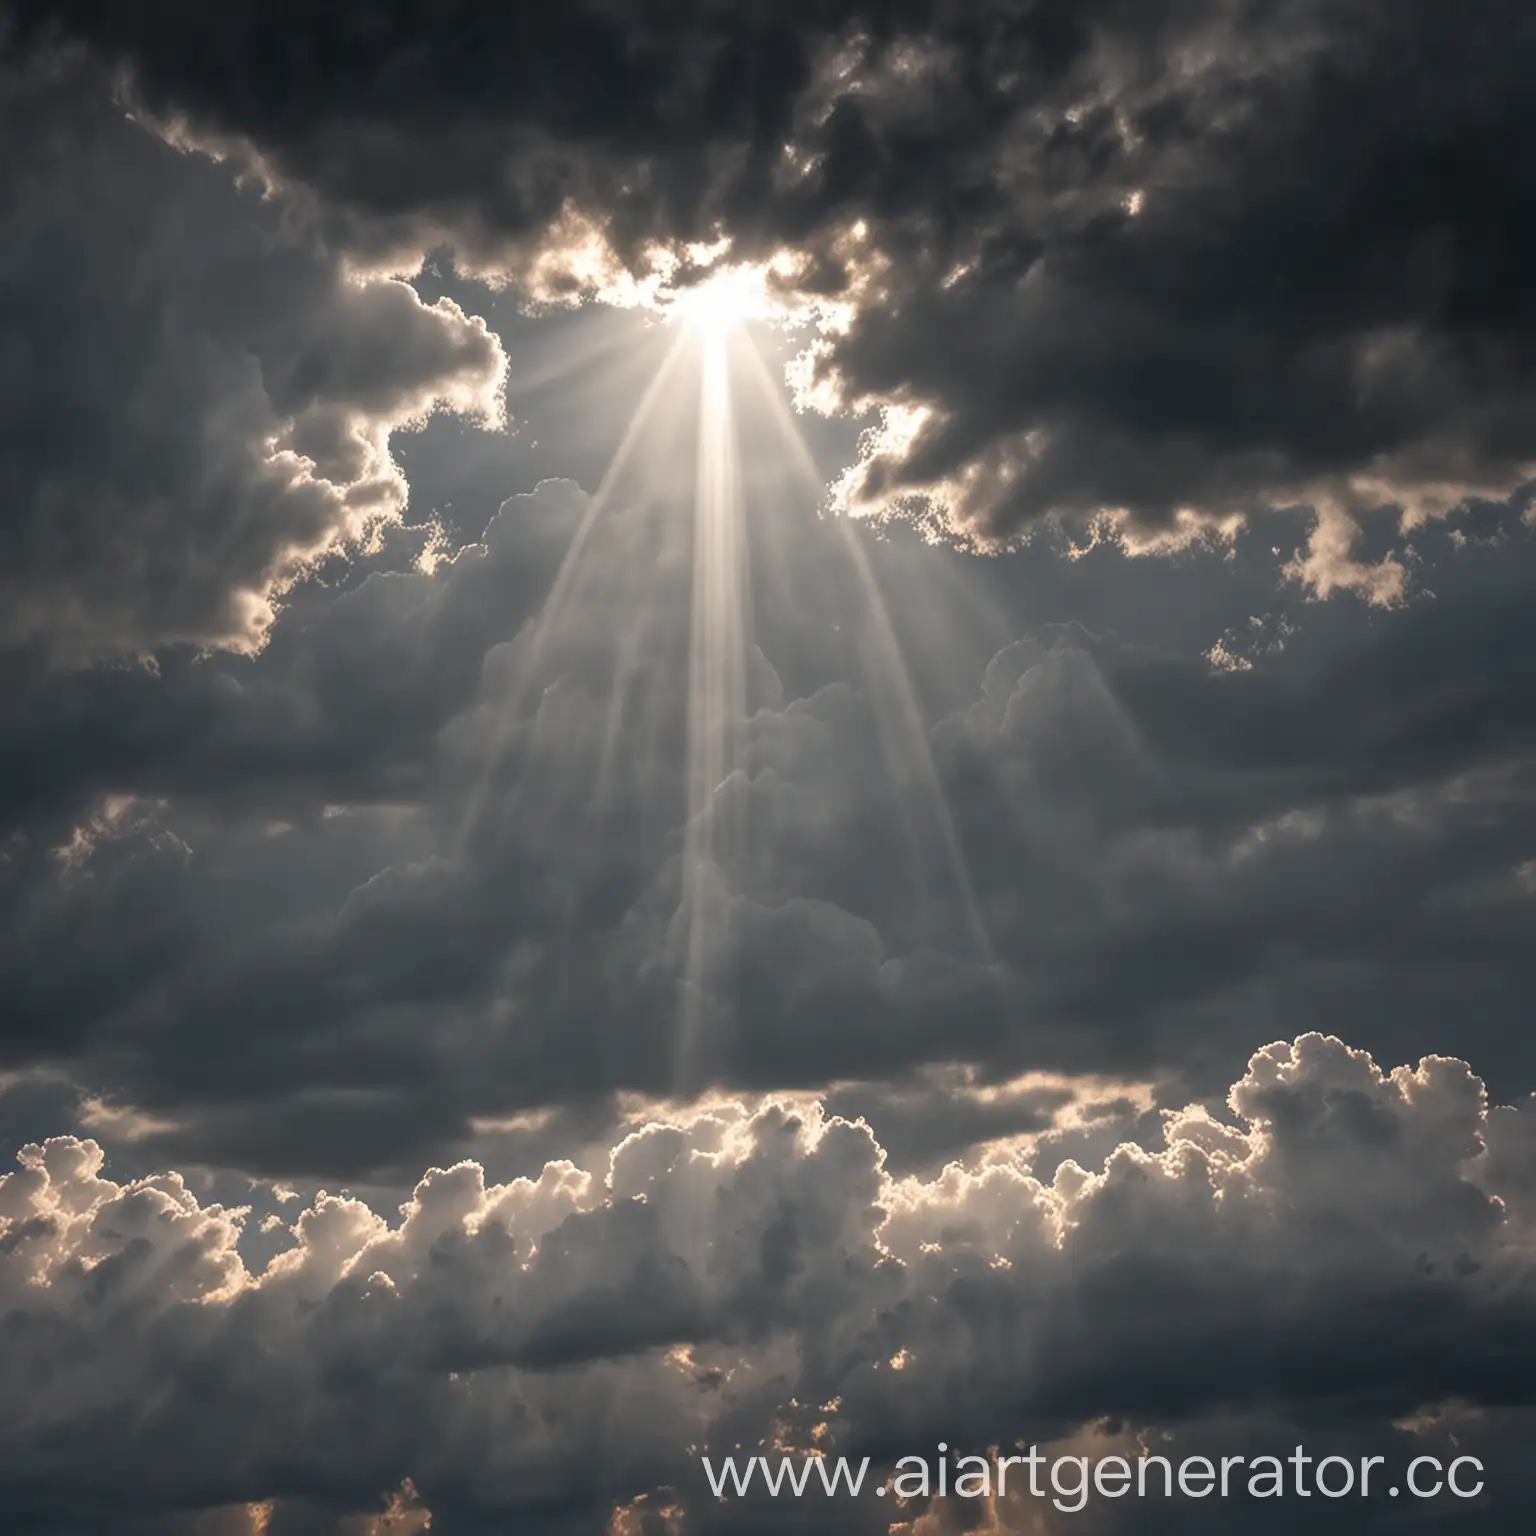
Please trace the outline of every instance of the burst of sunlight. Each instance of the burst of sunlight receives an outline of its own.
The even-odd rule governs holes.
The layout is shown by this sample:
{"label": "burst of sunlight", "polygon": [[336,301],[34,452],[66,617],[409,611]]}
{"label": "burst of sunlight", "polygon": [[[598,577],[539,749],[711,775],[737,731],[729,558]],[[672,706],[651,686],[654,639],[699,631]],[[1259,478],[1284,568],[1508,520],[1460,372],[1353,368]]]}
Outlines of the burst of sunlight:
{"label": "burst of sunlight", "polygon": [[668,316],[680,319],[706,342],[723,337],[747,322],[781,323],[784,317],[783,306],[775,301],[770,288],[768,268],[743,264],[712,269],[709,276],[692,285],[677,289],[663,299],[663,309]]}
{"label": "burst of sunlight", "polygon": [[[827,486],[753,335],[753,326],[792,326],[804,319],[776,298],[769,267],[724,263],[709,252],[703,277],[656,291],[644,307],[678,333],[629,419],[602,479],[580,514],[540,613],[510,648],[503,696],[485,700],[491,735],[489,765],[469,791],[459,849],[511,823],[507,808],[522,805],[548,837],[586,842],[596,869],[609,813],[635,803],[619,794],[618,779],[669,769],[674,786],[642,785],[655,803],[673,801],[683,816],[675,903],[668,947],[678,995],[673,1076],[681,1092],[705,1087],[711,1068],[711,1022],[730,987],[731,913],[750,889],[746,788],[730,781],[744,766],[755,650],[749,547],[763,537],[774,574],[806,561],[781,558],[785,541],[827,540],[809,555],[824,614],[854,639],[858,685],[866,694],[909,856],[917,928],[940,906],[960,914],[962,947],[983,958],[989,947],[916,700],[881,588],[858,535],[845,518],[817,521]],[[684,711],[675,724],[653,679],[668,672],[673,636],[686,677]],[[744,437],[773,459],[767,474],[744,471]],[[607,368],[594,347],[592,395],[600,403]],[[741,396],[735,377],[745,367],[753,387]],[[762,489],[777,475],[786,488],[778,498]],[[692,436],[692,455],[680,455],[678,433]],[[670,750],[654,736],[682,728]],[[605,619],[595,643],[590,622],[594,610]],[[594,664],[594,642],[607,656]]]}

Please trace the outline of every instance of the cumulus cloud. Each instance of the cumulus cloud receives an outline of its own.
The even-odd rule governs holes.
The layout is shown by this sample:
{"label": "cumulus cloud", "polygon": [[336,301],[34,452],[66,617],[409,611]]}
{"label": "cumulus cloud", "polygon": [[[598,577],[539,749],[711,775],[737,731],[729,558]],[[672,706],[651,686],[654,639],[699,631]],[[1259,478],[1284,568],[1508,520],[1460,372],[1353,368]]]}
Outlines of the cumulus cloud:
{"label": "cumulus cloud", "polygon": [[5,140],[0,304],[7,317],[0,420],[0,610],[0,645],[35,648],[74,661],[180,643],[248,650],[263,643],[277,599],[301,572],[404,510],[409,488],[389,449],[392,434],[440,408],[495,421],[504,359],[498,339],[449,300],[426,306],[405,283],[352,279],[344,259],[219,165],[173,148],[129,119],[94,68],[50,58],[25,67],[11,60],[0,83]]}
{"label": "cumulus cloud", "polygon": [[641,1496],[707,1506],[694,1454],[797,1440],[821,1421],[820,1446],[885,1461],[916,1445],[1120,1434],[1114,1424],[1175,1432],[1215,1410],[1309,1416],[1314,1434],[1370,1412],[1404,1419],[1452,1400],[1496,1413],[1528,1402],[1517,1364],[1531,1337],[1524,1111],[1488,1109],[1482,1086],[1463,1062],[1438,1057],[1388,1072],[1331,1036],[1308,1035],[1259,1050],[1218,1115],[1198,1106],[1165,1113],[1160,1147],[1122,1146],[1090,1170],[1068,1160],[1042,1183],[1022,1155],[948,1167],[931,1180],[891,1175],[869,1126],[807,1109],[719,1107],[637,1129],[592,1170],[551,1162],[537,1177],[492,1185],[473,1162],[426,1173],[393,1221],[347,1195],[321,1195],[294,1219],[290,1244],[256,1274],[241,1259],[243,1210],[201,1203],[177,1174],[114,1182],[95,1143],[64,1137],[26,1148],[0,1188],[8,1346],[0,1455],[28,1528],[129,1503],[149,1514],[275,1500],[362,1511],[403,1480],[452,1532],[506,1521],[585,1529]]}
{"label": "cumulus cloud", "polygon": [[236,7],[194,30],[167,12],[73,2],[20,10],[27,35],[63,31],[126,65],[148,107],[221,152],[241,145],[272,180],[321,205],[356,251],[409,264],[434,245],[544,291],[562,261],[574,290],[645,272],[649,252],[725,240],[738,258],[774,257],[785,288],[833,302],[837,320],[803,361],[806,394],[837,410],[879,410],[882,423],[838,492],[848,509],[877,513],[923,504],[946,534],[989,545],[1052,517],[1110,521],[1136,546],[1178,545],[1272,506],[1310,507],[1316,530],[1292,574],[1317,596],[1353,589],[1380,603],[1401,599],[1404,569],[1360,554],[1360,517],[1392,505],[1411,523],[1478,495],[1504,496],[1532,475],[1529,160],[1529,9],[1508,0],[1480,0],[1471,12],[1416,4],[1376,13],[1341,0],[1158,6],[990,6],[985,17],[945,4],[781,6],[761,15],[700,5],[659,21],[595,3],[553,14],[425,26],[409,5],[356,26],[306,10]]}

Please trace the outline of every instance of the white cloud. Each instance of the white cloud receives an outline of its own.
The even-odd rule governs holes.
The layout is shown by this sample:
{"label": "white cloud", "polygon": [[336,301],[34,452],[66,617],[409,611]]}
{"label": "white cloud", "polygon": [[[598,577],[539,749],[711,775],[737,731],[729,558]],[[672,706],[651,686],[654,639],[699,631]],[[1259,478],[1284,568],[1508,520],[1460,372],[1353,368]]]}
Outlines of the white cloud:
{"label": "white cloud", "polygon": [[[293,1245],[256,1274],[237,1255],[244,1212],[200,1204],[177,1174],[115,1184],[93,1143],[65,1137],[23,1150],[21,1170],[0,1181],[0,1280],[12,1343],[4,1354],[0,1462],[10,1476],[41,1455],[59,1506],[136,1491],[166,1507],[319,1496],[363,1511],[378,1490],[412,1478],[425,1504],[517,1517],[543,1500],[592,1520],[688,1477],[690,1448],[771,1439],[795,1405],[837,1401],[834,1442],[884,1454],[904,1437],[1068,1436],[1104,1418],[1175,1428],[1222,1403],[1265,1411],[1338,1413],[1341,1392],[1403,1417],[1448,1398],[1501,1400],[1488,1355],[1495,1339],[1531,1337],[1528,1190],[1536,1173],[1521,1111],[1488,1112],[1482,1086],[1462,1062],[1436,1057],[1388,1072],[1331,1037],[1308,1035],[1258,1051],[1219,1120],[1198,1106],[1168,1115],[1161,1149],[1124,1145],[1091,1171],[1068,1161],[1041,1183],[1022,1158],[953,1165],[933,1180],[888,1175],[872,1132],[819,1109],[716,1107],[630,1133],[594,1171],[551,1162],[539,1178],[489,1186],[474,1163],[428,1173],[393,1223],[349,1196],[321,1196],[298,1216]],[[1459,1347],[1430,1350],[1451,1317]],[[89,1440],[58,1439],[67,1424],[94,1425]]]}

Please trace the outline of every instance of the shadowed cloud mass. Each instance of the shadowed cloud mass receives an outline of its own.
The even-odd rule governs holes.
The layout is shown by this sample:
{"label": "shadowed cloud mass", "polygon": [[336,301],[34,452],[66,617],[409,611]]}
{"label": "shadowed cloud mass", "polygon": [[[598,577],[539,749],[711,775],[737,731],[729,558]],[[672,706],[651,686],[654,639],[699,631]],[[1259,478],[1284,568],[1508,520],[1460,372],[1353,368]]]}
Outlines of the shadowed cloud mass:
{"label": "shadowed cloud mass", "polygon": [[1285,503],[1314,507],[1318,525],[1295,570],[1320,593],[1351,586],[1388,601],[1400,591],[1401,568],[1357,559],[1355,518],[1385,505],[1410,518],[1439,514],[1469,494],[1504,495],[1531,476],[1533,194],[1527,73],[1535,22],[1520,3],[1370,5],[1342,0],[1216,0],[1178,5],[1105,3],[692,5],[658,12],[591,0],[550,10],[401,4],[351,8],[114,6],[67,0],[19,10],[23,37],[82,37],[128,71],[131,91],[178,133],[254,164],[366,259],[408,267],[445,242],[472,268],[574,288],[644,273],[657,251],[725,240],[738,257],[774,256],[785,292],[833,300],[838,323],[806,353],[805,390],[826,407],[886,412],[842,496],[857,511],[925,503],[948,534],[1003,539],[1046,517],[1124,518],[1134,539],[1174,539]]}
{"label": "shadowed cloud mass", "polygon": [[[1528,1027],[1536,872],[1536,728],[1530,7],[1305,0],[956,4],[185,5],[15,0],[0,11],[0,1135],[17,1168],[0,1181],[0,1526],[28,1536],[342,1536],[847,1532],[1295,1530],[1296,1506],[943,1504],[712,1499],[696,1457],[744,1446],[872,1457],[1038,1441],[1066,1454],[1478,1454],[1487,1496],[1411,1511],[1423,1531],[1529,1529],[1536,1061]],[[1402,1507],[1312,1502],[1307,1520],[1349,1531],[1404,1529]]]}

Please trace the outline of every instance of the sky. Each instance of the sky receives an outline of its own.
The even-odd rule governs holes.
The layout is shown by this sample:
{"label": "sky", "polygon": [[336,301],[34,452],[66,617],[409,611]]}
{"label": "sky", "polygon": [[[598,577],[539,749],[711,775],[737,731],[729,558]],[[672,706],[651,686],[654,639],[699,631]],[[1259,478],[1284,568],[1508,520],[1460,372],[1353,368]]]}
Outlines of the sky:
{"label": "sky", "polygon": [[[18,1536],[1035,1536],[1254,1531],[1516,1533],[1536,1519],[1528,1446],[1536,1420],[1536,608],[1536,10],[1515,0],[781,0],[525,3],[3,0],[0,36],[0,1164],[0,1529]],[[1487,1486],[1472,1499],[1150,1500],[715,1498],[701,1455],[935,1456],[1036,1444],[1057,1455],[1478,1457]]]}

